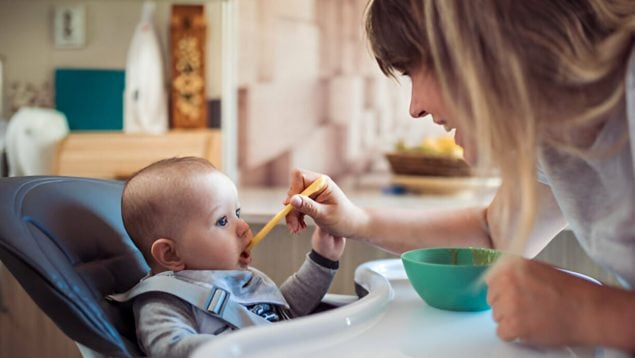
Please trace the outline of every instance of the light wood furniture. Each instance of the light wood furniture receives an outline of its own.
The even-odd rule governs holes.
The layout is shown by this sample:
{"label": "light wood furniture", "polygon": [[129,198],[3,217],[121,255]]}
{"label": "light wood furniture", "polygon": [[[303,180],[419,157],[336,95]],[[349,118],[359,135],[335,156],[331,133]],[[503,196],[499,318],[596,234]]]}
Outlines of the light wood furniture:
{"label": "light wood furniture", "polygon": [[74,132],[70,134],[59,144],[53,170],[56,175],[77,176],[110,179],[125,179],[143,167],[157,160],[179,156],[196,156],[206,158],[222,171],[221,154],[221,137],[220,130],[212,129],[203,129],[199,130],[173,130],[161,135],[143,134],[131,134],[119,132]]}
{"label": "light wood furniture", "polygon": [[58,357],[79,358],[81,355],[75,343],[62,332],[40,309],[0,261],[0,357],[52,357]]}

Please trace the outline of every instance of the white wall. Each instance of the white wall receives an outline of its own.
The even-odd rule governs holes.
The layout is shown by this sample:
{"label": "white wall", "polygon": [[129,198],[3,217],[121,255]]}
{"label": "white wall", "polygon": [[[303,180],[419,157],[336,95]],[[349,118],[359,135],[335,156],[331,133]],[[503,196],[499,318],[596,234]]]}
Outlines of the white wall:
{"label": "white wall", "polygon": [[392,150],[397,142],[402,140],[411,145],[419,144],[424,137],[435,137],[444,133],[442,128],[433,124],[431,119],[411,119],[408,113],[410,94],[410,81],[404,77],[399,83],[383,75],[368,50],[362,20],[367,0],[238,0],[238,84],[241,89],[238,102],[239,123],[238,138],[239,166],[242,185],[287,185],[289,171],[296,166],[324,173],[337,179],[357,176],[371,170],[387,172],[388,167],[382,153]]}
{"label": "white wall", "polygon": [[[124,69],[129,44],[136,25],[140,19],[143,1],[139,0],[64,1],[52,0],[0,0],[0,55],[5,58],[5,85],[17,81],[29,82],[39,86],[47,81],[52,83],[54,69],[58,67],[91,68],[96,69]],[[168,62],[167,53],[168,47],[170,6],[175,3],[196,3],[205,4],[208,21],[207,92],[209,98],[219,98],[221,91],[220,10],[220,0],[196,1],[173,1],[156,1],[155,23],[162,44],[166,66]],[[55,4],[84,4],[86,11],[86,45],[79,49],[55,49],[53,41],[53,12]]]}

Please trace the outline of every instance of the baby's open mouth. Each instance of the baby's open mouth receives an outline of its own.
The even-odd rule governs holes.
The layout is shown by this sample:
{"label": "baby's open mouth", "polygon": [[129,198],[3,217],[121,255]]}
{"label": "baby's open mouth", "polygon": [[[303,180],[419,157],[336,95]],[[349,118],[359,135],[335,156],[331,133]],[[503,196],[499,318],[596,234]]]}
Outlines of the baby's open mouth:
{"label": "baby's open mouth", "polygon": [[251,255],[249,251],[247,250],[243,250],[245,251],[241,252],[239,260],[241,264],[245,265],[249,265],[251,262]]}

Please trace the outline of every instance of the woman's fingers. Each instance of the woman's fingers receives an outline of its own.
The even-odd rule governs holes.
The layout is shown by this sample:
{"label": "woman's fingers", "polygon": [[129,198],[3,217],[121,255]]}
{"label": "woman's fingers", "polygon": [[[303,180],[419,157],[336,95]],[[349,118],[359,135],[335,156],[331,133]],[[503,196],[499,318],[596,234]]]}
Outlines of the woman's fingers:
{"label": "woman's fingers", "polygon": [[513,341],[519,338],[519,334],[516,331],[514,327],[503,320],[503,321],[499,322],[496,333],[502,340],[507,341]]}
{"label": "woman's fingers", "polygon": [[492,307],[492,317],[497,324],[497,335],[502,339],[506,341],[512,341],[519,337],[518,325],[516,321],[519,317],[517,309],[519,304],[520,294],[518,283],[517,270],[522,261],[511,259],[505,259],[495,265],[491,271],[486,275],[486,281],[488,285],[487,300],[488,304]]}
{"label": "woman's fingers", "polygon": [[316,203],[313,199],[299,195],[294,195],[291,199],[290,203],[294,208],[302,213],[311,217],[318,220],[321,217],[320,204]]}
{"label": "woman's fingers", "polygon": [[290,200],[295,194],[299,194],[307,187],[321,176],[321,174],[309,171],[296,168],[292,170],[290,178],[290,186],[286,197],[283,202],[284,206],[285,205],[289,204]]}
{"label": "woman's fingers", "polygon": [[504,262],[487,276],[486,281],[488,285],[488,302],[492,307],[492,317],[498,324],[497,333],[500,338],[507,341],[519,339],[532,344],[549,345],[570,344],[579,333],[581,319],[589,315],[582,313],[590,298],[589,292],[602,288],[581,279],[562,272],[544,263],[523,259],[512,262]]}
{"label": "woman's fingers", "polygon": [[[353,204],[330,177],[318,173],[297,169],[291,173],[291,184],[284,202],[292,205],[293,209],[286,217],[288,227],[291,232],[297,233],[306,227],[304,220],[306,215],[312,217],[316,224],[322,226],[322,229],[335,236],[351,237],[357,234],[352,229],[360,226],[359,222],[365,220],[365,212]],[[297,195],[323,175],[326,185],[309,197]]]}
{"label": "woman's fingers", "polygon": [[[290,177],[290,186],[287,195],[283,201],[284,205],[290,204],[291,198],[295,195],[300,193],[321,175],[317,173],[296,168],[292,170]],[[304,220],[305,214],[297,210],[292,210],[286,217],[287,226],[289,230],[294,233],[300,232],[306,228],[306,224]]]}

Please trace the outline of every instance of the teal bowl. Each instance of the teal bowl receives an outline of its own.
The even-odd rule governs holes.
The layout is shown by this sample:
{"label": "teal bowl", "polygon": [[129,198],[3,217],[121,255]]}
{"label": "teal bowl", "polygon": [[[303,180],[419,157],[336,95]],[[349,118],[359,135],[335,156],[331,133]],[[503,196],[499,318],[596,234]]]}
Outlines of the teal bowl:
{"label": "teal bowl", "polygon": [[408,279],[418,294],[428,305],[445,310],[458,311],[482,311],[490,308],[486,301],[487,287],[482,278],[483,273],[497,260],[501,253],[497,250],[477,248],[429,248],[427,249],[417,249],[403,253],[401,257]]}

